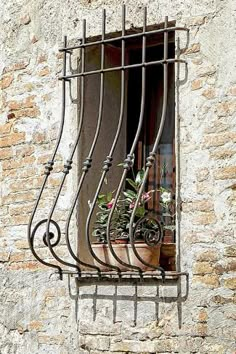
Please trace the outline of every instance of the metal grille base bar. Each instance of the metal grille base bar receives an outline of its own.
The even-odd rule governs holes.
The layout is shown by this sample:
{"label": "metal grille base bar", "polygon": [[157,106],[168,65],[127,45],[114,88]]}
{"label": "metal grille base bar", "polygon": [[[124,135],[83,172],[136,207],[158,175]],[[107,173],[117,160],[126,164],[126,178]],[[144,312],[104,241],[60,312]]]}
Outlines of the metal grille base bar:
{"label": "metal grille base bar", "polygon": [[177,272],[171,271],[173,272],[165,271],[165,277],[164,282],[162,277],[158,271],[151,271],[143,273],[141,277],[140,277],[139,273],[135,272],[125,272],[118,274],[114,272],[104,272],[99,275],[94,272],[88,272],[84,271],[79,276],[78,273],[69,271],[63,271],[63,275],[68,275],[77,279],[79,285],[83,285],[94,284],[99,283],[100,285],[103,283],[108,284],[106,283],[114,284],[119,283],[117,284],[126,285],[131,283],[134,284],[152,284],[158,282],[165,283],[170,282],[174,282],[179,281],[181,277],[185,277],[187,282],[189,278],[189,272]]}

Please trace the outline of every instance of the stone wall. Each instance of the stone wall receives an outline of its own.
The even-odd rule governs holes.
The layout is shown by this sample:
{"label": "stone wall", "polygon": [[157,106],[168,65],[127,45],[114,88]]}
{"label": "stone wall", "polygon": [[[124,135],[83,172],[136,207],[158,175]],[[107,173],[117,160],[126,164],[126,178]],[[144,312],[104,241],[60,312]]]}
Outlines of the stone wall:
{"label": "stone wall", "polygon": [[[108,14],[107,32],[120,29],[120,0],[98,1],[2,0],[0,11],[0,105],[0,175],[1,181],[0,204],[0,354],[41,354],[153,353],[235,353],[235,298],[236,280],[235,211],[236,169],[235,164],[236,120],[235,19],[236,4],[231,0],[153,1],[126,1],[128,7],[127,28],[141,25],[140,8],[148,4],[148,23],[162,22],[165,15],[190,28],[190,44],[182,56],[188,60],[188,79],[180,86],[179,98],[181,194],[182,208],[180,229],[181,269],[189,272],[189,292],[187,298],[184,280],[173,285],[141,286],[91,286],[78,287],[74,279],[65,277],[62,281],[50,270],[35,261],[29,250],[26,238],[29,216],[42,181],[44,165],[50,156],[58,130],[60,117],[60,84],[56,78],[61,70],[62,59],[58,51],[65,33],[71,41],[81,35],[81,18],[86,17],[89,23],[89,34],[96,35],[100,33],[101,8],[106,7]],[[59,151],[54,172],[40,206],[39,217],[44,217],[60,180],[60,167],[74,131],[75,109],[68,104],[67,111],[69,122],[65,133],[68,138]],[[57,216],[62,220],[69,204],[75,175],[69,178]],[[62,244],[60,251],[63,256],[64,249]]]}

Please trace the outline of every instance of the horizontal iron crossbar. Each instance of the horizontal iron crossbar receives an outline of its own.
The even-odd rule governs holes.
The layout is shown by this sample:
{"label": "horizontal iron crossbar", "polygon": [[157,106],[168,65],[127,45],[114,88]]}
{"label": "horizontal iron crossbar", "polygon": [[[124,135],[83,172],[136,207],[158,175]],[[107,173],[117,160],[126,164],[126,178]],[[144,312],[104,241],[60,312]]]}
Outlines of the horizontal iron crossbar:
{"label": "horizontal iron crossbar", "polygon": [[161,60],[153,61],[143,63],[133,64],[121,66],[95,70],[84,72],[80,72],[82,73],[68,75],[59,77],[59,80],[75,78],[91,75],[117,71],[127,70],[129,69],[147,67],[155,65],[165,64],[182,63],[186,64],[186,60],[178,59],[168,59],[164,60],[165,59]]}
{"label": "horizontal iron crossbar", "polygon": [[74,46],[61,48],[58,50],[62,52],[65,51],[69,52],[72,50],[89,47],[97,45],[106,44],[111,43],[117,41],[126,40],[136,38],[141,38],[144,36],[149,36],[166,32],[185,31],[189,32],[189,29],[185,27],[171,27],[167,28],[164,28],[155,30],[140,32],[141,33],[128,34],[117,37],[102,39],[98,41],[83,43]]}

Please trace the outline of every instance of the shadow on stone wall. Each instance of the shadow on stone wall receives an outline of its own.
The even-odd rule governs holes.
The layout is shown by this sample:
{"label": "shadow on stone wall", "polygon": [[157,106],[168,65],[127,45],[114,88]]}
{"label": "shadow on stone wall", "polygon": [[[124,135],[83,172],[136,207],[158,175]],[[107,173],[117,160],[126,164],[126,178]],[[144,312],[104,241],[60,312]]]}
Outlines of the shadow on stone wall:
{"label": "shadow on stone wall", "polygon": [[189,291],[189,281],[187,276],[181,279],[167,280],[164,284],[160,281],[156,281],[147,285],[143,282],[138,284],[133,283],[131,278],[130,283],[120,284],[110,281],[107,283],[95,284],[91,279],[91,284],[82,284],[76,279],[74,285],[71,277],[68,278],[69,293],[71,298],[75,301],[75,310],[76,322],[82,317],[89,321],[95,322],[101,317],[108,317],[112,323],[124,321],[132,322],[135,327],[141,318],[142,324],[152,321],[158,321],[160,316],[160,304],[176,304],[177,313],[179,327],[181,327],[182,317],[182,303],[187,300]]}

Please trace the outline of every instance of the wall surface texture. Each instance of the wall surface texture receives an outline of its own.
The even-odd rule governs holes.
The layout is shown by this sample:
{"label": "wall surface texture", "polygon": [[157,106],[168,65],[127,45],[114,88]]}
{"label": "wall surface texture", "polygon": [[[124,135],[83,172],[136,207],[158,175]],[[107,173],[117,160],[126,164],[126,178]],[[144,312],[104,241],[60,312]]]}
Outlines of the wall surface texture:
{"label": "wall surface texture", "polygon": [[[81,35],[82,18],[87,17],[89,26],[88,35],[98,35],[101,29],[101,8],[107,8],[107,32],[120,30],[121,3],[117,0],[36,0],[1,0],[0,15],[0,222],[0,354],[33,354],[164,353],[235,353],[236,255],[235,235],[236,181],[236,74],[235,62],[236,48],[236,2],[228,0],[164,0],[126,0],[128,10],[126,28],[143,25],[141,11],[143,5],[148,5],[148,24],[162,23],[165,15],[178,24],[190,28],[189,48],[181,53],[188,62],[188,78],[179,88],[180,177],[182,205],[180,229],[181,269],[189,272],[189,292],[186,299],[185,281],[171,286],[99,286],[91,285],[77,288],[74,279],[65,277],[61,282],[53,272],[36,261],[29,250],[27,240],[27,223],[42,181],[44,165],[49,159],[59,129],[61,98],[61,84],[57,79],[62,67],[62,56],[58,51],[65,33],[71,42]],[[63,143],[59,150],[56,165],[40,206],[37,220],[45,217],[50,203],[61,178],[61,165],[75,132],[76,120],[75,108],[67,101],[67,122]],[[75,174],[71,173],[55,216],[63,222],[73,190]],[[61,255],[66,252],[63,243],[58,250]],[[38,251],[48,257],[45,247]]]}

